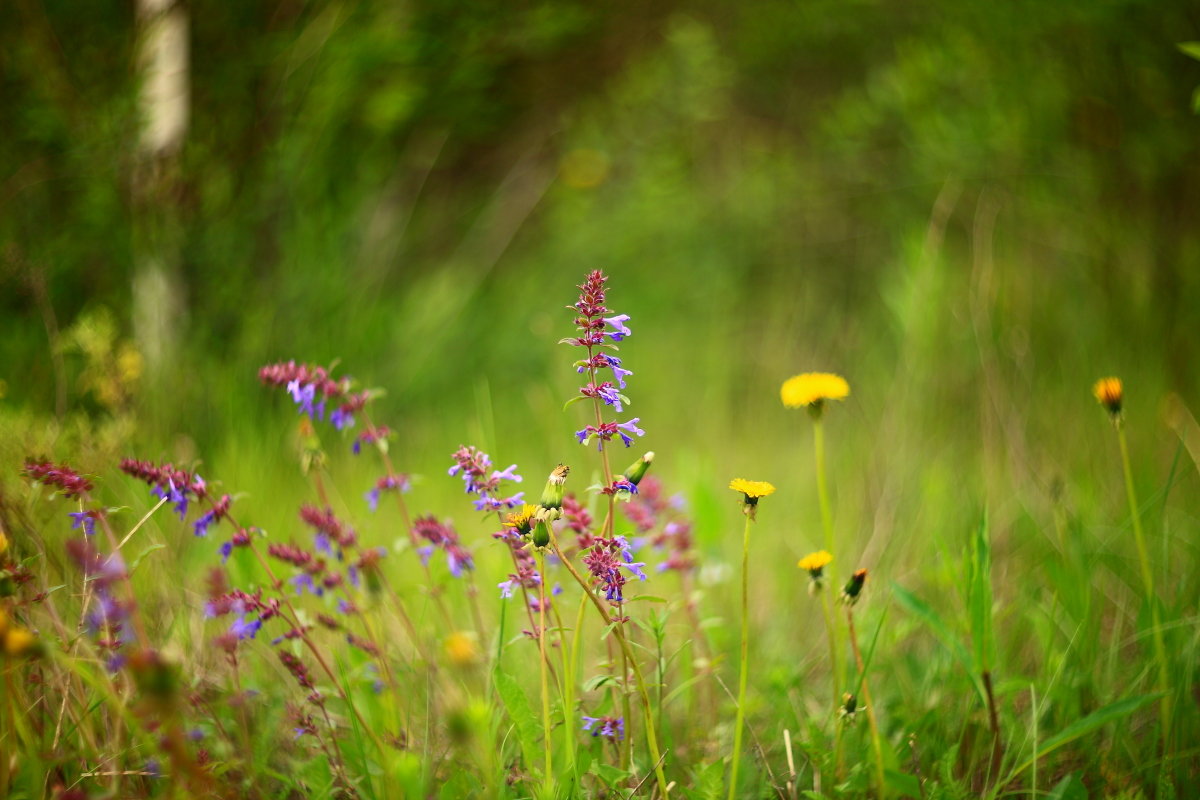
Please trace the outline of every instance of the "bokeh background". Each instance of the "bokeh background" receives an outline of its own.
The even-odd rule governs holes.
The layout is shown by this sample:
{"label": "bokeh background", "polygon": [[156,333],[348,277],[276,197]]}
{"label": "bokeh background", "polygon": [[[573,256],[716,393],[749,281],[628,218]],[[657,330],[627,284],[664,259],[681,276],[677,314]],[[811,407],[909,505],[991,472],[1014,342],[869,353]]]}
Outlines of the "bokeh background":
{"label": "bokeh background", "polygon": [[[414,505],[470,518],[444,468],[461,442],[488,448],[500,466],[516,461],[533,484],[558,460],[575,464],[582,486],[596,463],[571,437],[585,412],[560,408],[576,389],[568,305],[588,269],[611,274],[610,307],[633,318],[622,355],[634,373],[629,392],[662,476],[694,504],[703,549],[733,559],[738,507],[724,486],[732,476],[773,480],[782,490],[764,517],[764,551],[786,564],[819,542],[807,417],[781,408],[777,387],[788,375],[817,368],[846,375],[854,394],[828,415],[838,532],[863,562],[905,582],[944,548],[956,552],[986,508],[997,539],[998,584],[1050,551],[1054,516],[1081,508],[1128,568],[1120,478],[1107,422],[1088,393],[1093,380],[1110,372],[1126,379],[1132,444],[1147,498],[1179,474],[1171,509],[1194,522],[1196,477],[1178,437],[1200,392],[1195,368],[1200,317],[1200,120],[1193,111],[1200,64],[1178,44],[1200,39],[1200,16],[1189,2],[618,2],[425,2],[117,3],[16,0],[0,6],[0,418],[7,484],[25,452],[73,458],[81,469],[111,475],[114,455],[180,459],[252,498],[263,526],[295,527],[294,507],[307,490],[294,461],[295,410],[254,377],[261,363],[292,358],[328,364],[386,392],[376,416],[400,431],[393,452],[401,468],[423,476]],[[328,443],[349,506],[376,476],[336,441]],[[756,586],[764,616],[795,601],[795,574]],[[1185,576],[1196,542],[1185,534],[1158,542]],[[113,477],[109,491],[145,503],[141,490]]]}

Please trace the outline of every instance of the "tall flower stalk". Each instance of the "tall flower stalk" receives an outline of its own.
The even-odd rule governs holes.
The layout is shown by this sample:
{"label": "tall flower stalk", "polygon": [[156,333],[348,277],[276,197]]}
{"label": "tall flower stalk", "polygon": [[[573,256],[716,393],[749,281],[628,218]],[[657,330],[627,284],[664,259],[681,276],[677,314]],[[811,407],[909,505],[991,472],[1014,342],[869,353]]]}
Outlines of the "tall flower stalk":
{"label": "tall flower stalk", "polygon": [[1158,599],[1151,567],[1134,483],[1123,414],[1123,385],[1119,378],[1111,377],[1099,380],[1093,387],[1093,393],[1099,403],[1108,411],[1117,434],[1127,497],[1145,594],[1151,611],[1152,633],[1158,669],[1158,689],[1163,695],[1160,701],[1160,719],[1164,766],[1170,753],[1171,722],[1172,712],[1171,686],[1168,663],[1162,629]]}
{"label": "tall flower stalk", "polygon": [[732,800],[737,796],[737,782],[742,746],[748,673],[749,621],[749,545],[751,525],[756,520],[758,500],[775,492],[775,487],[768,482],[734,479],[728,487],[743,494],[743,513],[745,517],[743,537],[741,603],[741,622],[740,667],[734,741],[731,762],[728,798]]}
{"label": "tall flower stalk", "polygon": [[873,702],[870,694],[869,683],[855,628],[853,610],[862,592],[867,575],[867,570],[861,568],[853,574],[843,589],[840,598],[845,605],[849,637],[859,677],[859,682],[869,722],[879,798],[884,798],[886,791],[882,744]]}
{"label": "tall flower stalk", "polygon": [[[828,373],[804,373],[788,379],[781,387],[781,401],[788,408],[807,408],[813,423],[814,459],[825,554],[837,553],[834,542],[833,523],[826,478],[823,414],[826,401],[843,399],[849,395],[849,384],[840,376]],[[839,707],[841,674],[839,639],[833,607],[833,598],[826,592],[822,598],[829,644],[830,657],[832,708]],[[835,759],[841,771],[841,726],[836,729]],[[822,566],[827,568],[823,576],[831,583],[835,583],[835,575],[829,565],[832,560],[832,555]]]}

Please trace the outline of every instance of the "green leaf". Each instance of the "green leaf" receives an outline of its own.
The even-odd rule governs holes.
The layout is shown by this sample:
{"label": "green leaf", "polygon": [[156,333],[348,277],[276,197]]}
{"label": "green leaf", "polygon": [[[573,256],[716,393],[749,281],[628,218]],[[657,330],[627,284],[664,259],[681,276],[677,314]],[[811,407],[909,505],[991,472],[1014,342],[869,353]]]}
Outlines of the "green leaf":
{"label": "green leaf", "polygon": [[167,545],[159,543],[150,545],[143,550],[133,561],[129,569],[129,573],[133,574],[143,559],[150,553],[157,550],[164,549]]}
{"label": "green leaf", "polygon": [[1063,778],[1047,795],[1048,800],[1088,800],[1088,795],[1086,788],[1079,779],[1078,773],[1071,773]]}
{"label": "green leaf", "polygon": [[952,632],[940,616],[927,604],[897,584],[893,583],[892,589],[900,605],[924,622],[960,664],[975,686],[981,701],[986,704],[986,693],[980,677],[979,671],[971,656],[958,638]]}
{"label": "green leaf", "polygon": [[888,786],[897,792],[900,796],[917,797],[922,795],[920,780],[915,776],[892,769],[885,769],[885,780]]}
{"label": "green leaf", "polygon": [[494,674],[494,681],[498,694],[516,728],[519,741],[527,764],[537,763],[536,758],[541,751],[538,745],[540,734],[540,720],[533,712],[527,696],[515,679],[506,673],[497,670]]}
{"label": "green leaf", "polygon": [[630,776],[630,772],[611,765],[597,762],[593,764],[591,769],[592,773],[598,775],[608,786],[613,787],[618,786]]}
{"label": "green leaf", "polygon": [[1181,52],[1190,57],[1197,60],[1200,60],[1200,41],[1191,41],[1189,42],[1185,42],[1177,43],[1177,47]]}
{"label": "green leaf", "polygon": [[[1068,743],[1084,736],[1111,722],[1121,719],[1145,705],[1161,697],[1161,692],[1127,698],[1107,705],[1069,725],[1057,734],[1043,741],[1038,749],[1035,758],[1039,759]],[[1020,765],[1010,774],[1009,781],[1032,765],[1035,759],[1029,759]]]}
{"label": "green leaf", "polygon": [[565,402],[562,408],[565,410],[575,403],[588,399],[587,397],[581,395],[572,398]]}

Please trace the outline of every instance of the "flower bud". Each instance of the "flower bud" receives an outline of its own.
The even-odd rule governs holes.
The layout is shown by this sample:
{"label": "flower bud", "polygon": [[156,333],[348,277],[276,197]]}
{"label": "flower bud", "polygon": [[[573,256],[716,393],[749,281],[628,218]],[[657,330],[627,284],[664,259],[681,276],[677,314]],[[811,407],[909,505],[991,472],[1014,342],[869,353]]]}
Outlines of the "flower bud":
{"label": "flower bud", "polygon": [[555,510],[561,509],[564,493],[564,484],[570,469],[567,465],[560,464],[550,473],[540,502],[541,508]]}
{"label": "flower bud", "polygon": [[655,456],[655,452],[651,451],[645,454],[625,470],[623,474],[626,480],[635,486],[639,485],[649,468]]}

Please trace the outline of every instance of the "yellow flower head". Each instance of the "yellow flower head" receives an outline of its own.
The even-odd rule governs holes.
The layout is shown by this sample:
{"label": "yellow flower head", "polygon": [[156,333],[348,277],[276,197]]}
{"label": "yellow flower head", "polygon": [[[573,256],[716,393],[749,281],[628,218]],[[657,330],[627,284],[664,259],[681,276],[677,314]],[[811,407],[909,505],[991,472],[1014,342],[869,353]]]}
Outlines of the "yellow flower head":
{"label": "yellow flower head", "polygon": [[1118,415],[1121,411],[1123,396],[1123,388],[1121,380],[1115,377],[1106,377],[1096,382],[1093,388],[1093,393],[1098,402],[1103,406],[1113,415]]}
{"label": "yellow flower head", "polygon": [[850,392],[849,386],[846,380],[838,375],[830,373],[804,373],[790,378],[783,383],[781,389],[781,399],[784,405],[790,408],[797,408],[823,404],[824,400],[840,400],[846,398]]}
{"label": "yellow flower head", "polygon": [[14,625],[0,635],[0,638],[4,639],[4,649],[5,655],[15,657],[24,655],[33,650],[37,642],[37,637],[25,628]]}
{"label": "yellow flower head", "polygon": [[471,634],[462,632],[454,632],[447,637],[444,643],[444,648],[448,659],[455,667],[466,667],[474,665],[478,659],[478,650],[475,639]]}
{"label": "yellow flower head", "polygon": [[506,527],[516,530],[519,534],[524,535],[528,534],[531,530],[534,518],[539,507],[528,504],[524,504],[520,509],[507,515],[503,524]]}
{"label": "yellow flower head", "polygon": [[820,576],[823,568],[832,561],[832,556],[827,550],[820,550],[809,554],[802,558],[798,563],[799,568],[806,570],[816,578]]}
{"label": "yellow flower head", "polygon": [[8,540],[3,531],[0,529],[0,555],[1,557],[8,548]]}
{"label": "yellow flower head", "polygon": [[752,520],[756,519],[756,512],[758,500],[775,492],[775,487],[767,481],[754,481],[738,478],[730,482],[729,489],[743,493],[743,512]]}
{"label": "yellow flower head", "polygon": [[769,495],[775,492],[775,487],[768,482],[762,481],[753,481],[740,478],[731,481],[729,485],[730,489],[743,493],[748,500],[755,500]]}

